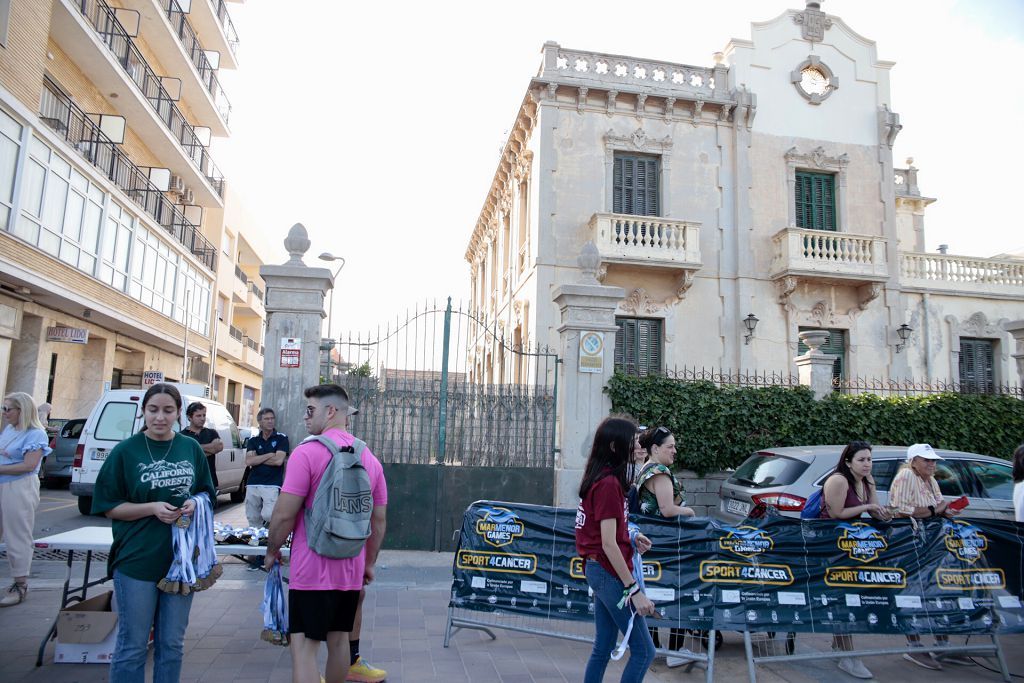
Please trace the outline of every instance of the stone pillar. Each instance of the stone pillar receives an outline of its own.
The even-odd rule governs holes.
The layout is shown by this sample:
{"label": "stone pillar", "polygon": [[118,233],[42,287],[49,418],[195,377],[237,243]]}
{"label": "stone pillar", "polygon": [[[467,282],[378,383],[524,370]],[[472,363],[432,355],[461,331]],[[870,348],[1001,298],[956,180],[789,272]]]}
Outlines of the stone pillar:
{"label": "stone pillar", "polygon": [[260,407],[271,407],[276,413],[278,430],[288,435],[293,447],[307,436],[303,422],[305,402],[303,390],[320,382],[320,347],[326,293],[334,286],[330,269],[308,267],[301,259],[310,246],[306,228],[297,222],[290,230],[283,244],[292,258],[282,265],[265,265],[260,267],[260,275],[266,284],[266,327],[263,378]]}
{"label": "stone pillar", "polygon": [[1004,329],[1012,335],[1016,343],[1016,348],[1015,352],[1011,354],[1015,361],[1020,385],[1024,387],[1024,319],[1004,323]]}
{"label": "stone pillar", "polygon": [[[613,373],[615,330],[614,311],[626,293],[623,288],[600,285],[596,277],[600,254],[593,242],[587,242],[578,260],[583,275],[578,283],[561,285],[555,288],[553,298],[561,313],[560,350],[563,361],[563,375],[559,384],[557,415],[559,422],[559,457],[556,462],[555,483],[555,506],[574,508],[578,501],[578,488],[589,453],[593,433],[598,423],[610,413],[611,403],[604,390]],[[581,340],[590,333],[603,341],[603,345],[590,347],[591,354],[584,365],[595,365],[600,358],[600,367],[581,368]]]}
{"label": "stone pillar", "polygon": [[799,338],[808,347],[808,351],[803,355],[793,358],[797,366],[800,384],[811,388],[816,399],[820,400],[833,391],[832,378],[834,363],[834,358],[820,351],[820,346],[827,341],[830,333],[826,330],[809,330],[799,333]]}

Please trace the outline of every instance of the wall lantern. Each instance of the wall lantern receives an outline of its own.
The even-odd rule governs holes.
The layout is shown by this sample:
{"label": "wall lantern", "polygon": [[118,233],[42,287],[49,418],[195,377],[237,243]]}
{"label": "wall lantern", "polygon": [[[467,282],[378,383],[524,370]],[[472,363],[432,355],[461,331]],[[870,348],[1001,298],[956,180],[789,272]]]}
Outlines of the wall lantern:
{"label": "wall lantern", "polygon": [[913,331],[913,328],[904,323],[896,330],[901,342],[896,344],[895,349],[896,353],[900,353],[905,346],[907,340]]}
{"label": "wall lantern", "polygon": [[744,336],[745,344],[749,344],[754,335],[755,329],[759,321],[759,319],[751,313],[742,321],[748,333]]}

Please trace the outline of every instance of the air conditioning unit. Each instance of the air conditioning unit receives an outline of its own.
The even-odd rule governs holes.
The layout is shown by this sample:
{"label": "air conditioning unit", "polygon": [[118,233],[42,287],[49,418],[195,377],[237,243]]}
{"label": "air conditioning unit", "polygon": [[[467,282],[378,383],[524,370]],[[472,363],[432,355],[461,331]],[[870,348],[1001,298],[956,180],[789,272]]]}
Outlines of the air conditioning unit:
{"label": "air conditioning unit", "polygon": [[173,174],[170,177],[168,188],[168,192],[181,195],[185,189],[184,183],[181,177]]}
{"label": "air conditioning unit", "polygon": [[190,188],[185,188],[182,194],[182,203],[188,205],[194,204],[194,191]]}

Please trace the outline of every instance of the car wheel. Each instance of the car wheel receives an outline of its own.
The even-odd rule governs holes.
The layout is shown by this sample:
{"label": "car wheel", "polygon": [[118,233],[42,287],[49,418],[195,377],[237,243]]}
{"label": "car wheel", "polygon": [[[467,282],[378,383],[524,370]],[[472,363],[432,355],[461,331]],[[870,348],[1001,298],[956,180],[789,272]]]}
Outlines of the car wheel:
{"label": "car wheel", "polygon": [[230,493],[230,499],[232,503],[239,503],[245,500],[247,481],[246,479],[242,479],[244,480],[239,484],[239,488],[234,492]]}
{"label": "car wheel", "polygon": [[79,512],[83,515],[91,515],[92,501],[93,500],[91,496],[79,496],[77,500]]}

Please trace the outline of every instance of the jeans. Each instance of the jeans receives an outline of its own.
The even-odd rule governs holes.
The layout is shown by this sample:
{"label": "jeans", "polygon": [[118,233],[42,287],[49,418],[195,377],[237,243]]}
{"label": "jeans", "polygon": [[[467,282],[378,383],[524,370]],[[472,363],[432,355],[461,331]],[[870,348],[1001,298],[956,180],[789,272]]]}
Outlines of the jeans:
{"label": "jeans", "polygon": [[[593,592],[596,635],[593,649],[585,671],[584,683],[601,683],[612,652],[615,648],[618,632],[625,633],[630,615],[630,608],[628,604],[619,609],[617,605],[622,598],[624,585],[619,579],[608,572],[596,561],[588,560],[585,567],[586,580]],[[642,681],[655,656],[654,645],[644,617],[636,615],[629,641],[630,656],[621,678],[621,683],[634,683]]]}
{"label": "jeans", "polygon": [[118,609],[118,627],[115,650],[110,667],[110,683],[144,683],[149,635],[152,628],[154,644],[154,666],[153,683],[178,683],[182,666],[184,637],[188,622],[193,593],[187,596],[166,593],[158,589],[156,582],[138,580],[114,570],[114,588]]}

